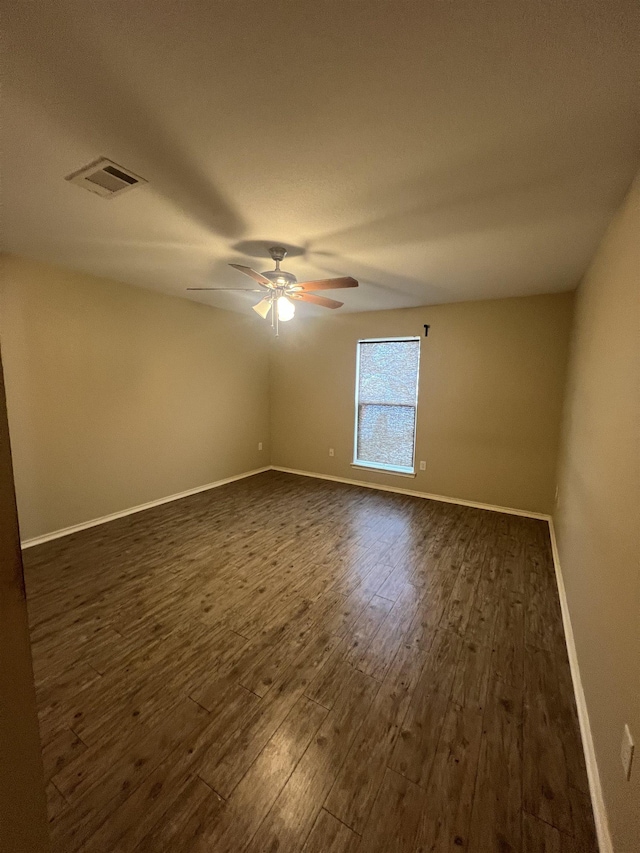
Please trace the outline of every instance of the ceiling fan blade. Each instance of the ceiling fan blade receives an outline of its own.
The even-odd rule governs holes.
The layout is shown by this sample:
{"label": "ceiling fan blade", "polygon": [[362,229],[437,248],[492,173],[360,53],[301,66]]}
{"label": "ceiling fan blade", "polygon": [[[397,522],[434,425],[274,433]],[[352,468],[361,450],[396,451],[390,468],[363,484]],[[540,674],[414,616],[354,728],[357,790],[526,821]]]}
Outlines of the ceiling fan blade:
{"label": "ceiling fan blade", "polygon": [[252,307],[254,311],[260,315],[263,319],[267,319],[267,317],[272,306],[271,303],[271,299],[267,297],[262,299],[261,301]]}
{"label": "ceiling fan blade", "polygon": [[252,278],[259,283],[269,288],[273,288],[272,282],[260,273],[245,265],[233,264],[228,264],[232,267]]}
{"label": "ceiling fan blade", "polygon": [[231,288],[203,287],[187,287],[186,289],[190,291],[209,291],[232,292],[244,292],[263,293],[266,292],[262,289],[238,288],[239,287]]}
{"label": "ceiling fan blade", "polygon": [[324,307],[334,309],[340,307],[345,303],[324,297],[318,296],[308,293],[293,292],[288,294],[289,297],[294,299],[311,303]]}
{"label": "ceiling fan blade", "polygon": [[305,292],[310,291],[314,291],[330,289],[338,289],[356,287],[360,286],[358,281],[351,277],[338,277],[336,278],[310,281],[298,282],[294,287]]}

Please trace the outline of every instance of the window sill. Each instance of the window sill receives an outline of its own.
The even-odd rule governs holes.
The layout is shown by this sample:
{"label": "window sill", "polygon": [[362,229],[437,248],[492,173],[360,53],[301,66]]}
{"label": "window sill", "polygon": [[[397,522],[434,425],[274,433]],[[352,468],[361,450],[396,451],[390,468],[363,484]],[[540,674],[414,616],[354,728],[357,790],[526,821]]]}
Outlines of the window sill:
{"label": "window sill", "polygon": [[403,471],[390,468],[380,467],[376,465],[370,465],[357,462],[359,463],[351,463],[351,467],[362,470],[376,472],[396,476],[408,478],[416,478],[416,472]]}

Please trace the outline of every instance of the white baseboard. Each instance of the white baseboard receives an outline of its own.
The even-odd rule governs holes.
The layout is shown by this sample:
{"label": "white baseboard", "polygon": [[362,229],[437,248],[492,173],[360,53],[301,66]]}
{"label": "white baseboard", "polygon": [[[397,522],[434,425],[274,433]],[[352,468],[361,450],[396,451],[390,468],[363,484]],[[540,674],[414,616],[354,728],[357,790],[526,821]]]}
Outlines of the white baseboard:
{"label": "white baseboard", "polygon": [[553,557],[562,615],[565,637],[578,714],[592,805],[600,853],[615,853],[610,833],[590,724],[587,706],[581,679],[576,647],[561,568],[553,520],[550,516],[549,523]]}
{"label": "white baseboard", "polygon": [[133,514],[205,491],[270,470],[270,465],[249,471],[165,497],[97,518],[22,541],[21,546],[23,550],[62,537]]}
{"label": "white baseboard", "polygon": [[308,477],[326,480],[378,490],[396,493],[426,499],[476,508],[530,518],[548,521],[550,516],[546,514],[472,501],[396,487],[358,480],[351,479],[277,466],[271,466],[272,470]]}
{"label": "white baseboard", "polygon": [[473,507],[520,516],[545,520],[549,519],[549,515],[505,507],[492,505],[444,496],[366,482],[277,466],[265,466],[259,468],[136,506],[31,538],[22,541],[21,548],[25,549],[139,512],[201,492],[216,488],[232,482],[270,470],[274,470],[308,477],[327,480],[379,490],[393,492],[427,499]]}

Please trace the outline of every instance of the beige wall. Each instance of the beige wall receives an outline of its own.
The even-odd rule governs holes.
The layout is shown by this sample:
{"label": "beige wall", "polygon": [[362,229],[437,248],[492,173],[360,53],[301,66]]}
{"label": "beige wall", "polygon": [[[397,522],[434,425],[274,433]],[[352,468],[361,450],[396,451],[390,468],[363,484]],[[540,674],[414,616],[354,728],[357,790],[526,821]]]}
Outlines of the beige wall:
{"label": "beige wall", "polygon": [[[558,439],[572,309],[572,293],[463,303],[360,314],[346,314],[282,325],[280,338],[273,344],[271,365],[272,464],[531,511],[550,512],[553,504]],[[422,334],[425,322],[431,326],[427,339],[422,337],[416,459],[426,461],[427,469],[411,479],[352,468],[356,345],[357,339]],[[329,446],[335,448],[335,458],[328,457]]]}
{"label": "beige wall", "polygon": [[2,370],[0,362],[0,850],[7,853],[44,853],[49,849],[43,775],[31,657],[22,563],[19,539]]}
{"label": "beige wall", "polygon": [[[21,533],[23,540],[269,464],[268,334],[255,319],[107,280],[10,256],[3,256],[0,324]],[[264,441],[264,451],[258,452],[258,441]]]}
{"label": "beige wall", "polygon": [[575,326],[567,389],[561,460],[559,468],[559,504],[555,516],[560,557],[582,679],[605,800],[617,853],[640,852],[640,755],[637,755],[632,781],[624,781],[620,755],[623,726],[627,722],[640,748],[640,176],[620,214],[610,229],[578,291]]}

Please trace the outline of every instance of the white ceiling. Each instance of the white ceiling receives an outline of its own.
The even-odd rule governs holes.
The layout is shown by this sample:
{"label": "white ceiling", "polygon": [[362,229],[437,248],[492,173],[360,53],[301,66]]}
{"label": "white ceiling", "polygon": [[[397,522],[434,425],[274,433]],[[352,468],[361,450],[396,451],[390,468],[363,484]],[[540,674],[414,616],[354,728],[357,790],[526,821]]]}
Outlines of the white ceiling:
{"label": "white ceiling", "polygon": [[[9,251],[186,297],[185,286],[246,287],[248,280],[226,266],[231,261],[269,269],[265,246],[279,241],[298,250],[285,266],[301,279],[351,274],[362,282],[358,290],[342,292],[345,312],[566,290],[575,287],[640,163],[638,144],[637,87],[640,25],[636,0],[472,0],[269,0],[27,0],[7,13],[3,132],[3,245]],[[62,179],[102,154],[146,177],[148,185],[107,201]],[[253,293],[189,296],[232,310],[250,310]],[[324,310],[303,306],[307,314]]]}

